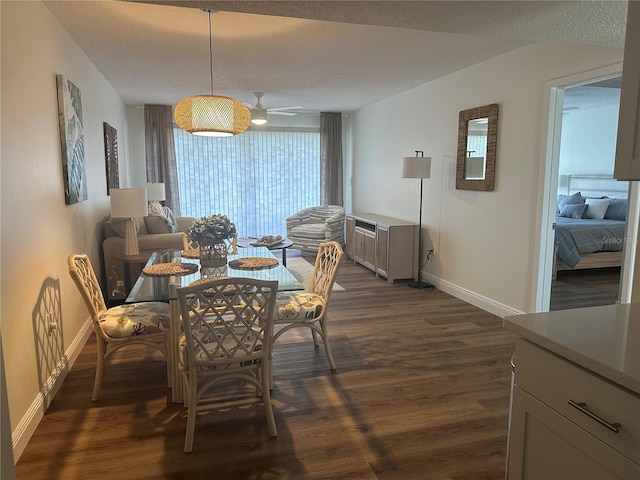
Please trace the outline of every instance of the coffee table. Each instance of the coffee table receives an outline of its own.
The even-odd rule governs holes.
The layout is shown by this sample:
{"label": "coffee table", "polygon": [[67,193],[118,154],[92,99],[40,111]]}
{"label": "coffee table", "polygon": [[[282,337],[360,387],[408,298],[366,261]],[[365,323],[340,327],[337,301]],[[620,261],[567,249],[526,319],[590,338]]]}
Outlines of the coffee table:
{"label": "coffee table", "polygon": [[[293,245],[293,241],[287,238],[284,238],[283,241],[275,245],[265,247],[270,251],[281,250],[282,252],[282,263],[286,268],[286,250]],[[249,237],[239,237],[237,240],[237,246],[243,248],[254,247],[250,243],[256,242],[259,238]]]}

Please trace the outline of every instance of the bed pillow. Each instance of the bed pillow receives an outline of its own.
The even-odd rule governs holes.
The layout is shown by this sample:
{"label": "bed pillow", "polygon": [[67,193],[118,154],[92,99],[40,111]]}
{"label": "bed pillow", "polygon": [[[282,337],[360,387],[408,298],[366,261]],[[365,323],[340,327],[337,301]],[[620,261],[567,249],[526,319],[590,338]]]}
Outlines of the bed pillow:
{"label": "bed pillow", "polygon": [[564,206],[568,205],[577,204],[584,204],[585,200],[581,195],[581,192],[577,192],[571,195],[558,195],[557,204],[557,212],[561,212]]}
{"label": "bed pillow", "polygon": [[563,217],[578,219],[582,219],[584,213],[589,206],[583,203],[579,204],[570,204],[563,206],[560,212],[560,216]]}
{"label": "bed pillow", "polygon": [[628,199],[610,198],[610,203],[605,213],[604,219],[609,219],[626,221],[627,212],[628,208]]}
{"label": "bed pillow", "polygon": [[584,213],[582,218],[589,219],[604,219],[607,209],[611,203],[611,199],[603,199],[587,198],[584,203],[589,206]]}

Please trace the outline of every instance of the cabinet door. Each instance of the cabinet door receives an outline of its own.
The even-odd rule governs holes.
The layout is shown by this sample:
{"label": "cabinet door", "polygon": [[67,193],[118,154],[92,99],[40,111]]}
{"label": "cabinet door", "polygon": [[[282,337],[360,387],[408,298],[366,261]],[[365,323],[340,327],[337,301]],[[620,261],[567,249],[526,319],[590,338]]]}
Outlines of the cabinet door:
{"label": "cabinet door", "polygon": [[565,479],[597,480],[608,479],[640,479],[640,467],[597,438],[576,425],[515,385],[513,391],[513,400],[511,416],[511,430],[509,438],[508,480],[530,479],[534,480]]}
{"label": "cabinet door", "polygon": [[376,272],[376,237],[374,232],[365,231],[363,235],[364,252],[363,253],[363,265],[372,270]]}
{"label": "cabinet door", "polygon": [[375,271],[375,233],[362,228],[356,227],[354,230],[354,260],[368,268]]}
{"label": "cabinet door", "polygon": [[377,232],[377,273],[382,276],[386,278],[388,277],[388,259],[389,237],[389,228],[378,225]]}
{"label": "cabinet door", "polygon": [[355,219],[350,216],[346,216],[345,245],[345,252],[350,258],[354,258],[354,244],[355,240],[354,235],[355,223]]}
{"label": "cabinet door", "polygon": [[635,2],[628,3],[627,29],[626,34],[621,91],[614,177],[619,180],[640,180],[640,33],[640,2]]}
{"label": "cabinet door", "polygon": [[353,256],[354,260],[361,264],[364,260],[365,250],[365,241],[364,243],[365,236],[364,232],[358,228],[354,228],[354,235]]}

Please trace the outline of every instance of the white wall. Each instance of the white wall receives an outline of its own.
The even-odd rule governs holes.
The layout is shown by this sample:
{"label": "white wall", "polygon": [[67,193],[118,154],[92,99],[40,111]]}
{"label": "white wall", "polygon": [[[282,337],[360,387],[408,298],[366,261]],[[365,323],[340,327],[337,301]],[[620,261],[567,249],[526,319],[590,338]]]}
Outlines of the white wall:
{"label": "white wall", "polygon": [[[541,132],[545,81],[619,62],[623,59],[621,50],[592,47],[533,44],[368,106],[356,112],[353,118],[354,147],[353,184],[353,210],[357,212],[374,212],[417,222],[419,205],[419,181],[401,178],[401,159],[419,149],[432,158],[431,178],[425,181],[423,225],[426,231],[425,249],[435,247],[437,254],[424,268],[427,278],[445,291],[499,315],[533,311],[537,269],[535,261],[537,218],[540,214],[542,158]],[[495,189],[492,193],[455,190],[455,162],[459,111],[492,103],[500,104]]]}
{"label": "white wall", "polygon": [[[618,117],[618,106],[610,106],[581,110],[573,110],[566,112],[563,116],[560,152],[559,175],[579,174],[604,175],[613,175],[616,145]],[[559,191],[559,193],[566,193],[566,191]]]}
{"label": "white wall", "polygon": [[[109,209],[106,184],[103,131],[105,121],[118,130],[120,169],[126,171],[126,132],[125,107],[122,100],[41,2],[1,2],[2,85],[1,202],[2,231],[0,245],[2,342],[10,418],[17,459],[47,405],[50,389],[54,389],[65,372],[68,357],[77,353],[88,333],[87,310],[68,274],[66,259],[70,253],[88,252],[97,271],[101,272],[101,221]],[[63,74],[81,90],[88,187],[88,201],[65,206],[58,121],[56,74]],[[43,320],[49,312],[60,325],[51,337],[44,329]]]}

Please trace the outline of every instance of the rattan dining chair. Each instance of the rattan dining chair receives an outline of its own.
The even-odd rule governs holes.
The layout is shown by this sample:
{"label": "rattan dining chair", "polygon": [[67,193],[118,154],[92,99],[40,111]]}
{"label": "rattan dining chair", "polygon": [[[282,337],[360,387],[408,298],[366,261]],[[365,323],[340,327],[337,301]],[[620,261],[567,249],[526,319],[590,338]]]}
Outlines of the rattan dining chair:
{"label": "rattan dining chair", "polygon": [[[183,333],[180,337],[178,367],[183,373],[185,399],[188,411],[184,450],[191,453],[193,446],[197,406],[205,394],[212,391],[223,380],[236,379],[255,387],[257,396],[262,396],[268,427],[269,434],[275,438],[277,433],[270,393],[270,382],[273,323],[272,319],[278,282],[236,277],[226,277],[218,279],[211,278],[177,289]],[[225,388],[234,386],[225,384]]]}
{"label": "rattan dining chair", "polygon": [[70,275],[78,289],[90,313],[97,344],[97,363],[93,390],[91,399],[95,402],[99,398],[105,362],[118,349],[128,345],[137,344],[147,345],[159,350],[166,357],[168,333],[170,327],[169,304],[160,302],[149,302],[125,304],[109,308],[105,304],[104,298],[89,258],[86,254],[73,254],[68,256],[68,267]]}
{"label": "rattan dining chair", "polygon": [[274,334],[274,342],[286,332],[295,328],[310,328],[314,344],[318,348],[318,336],[322,338],[329,365],[332,370],[336,369],[330,346],[327,325],[327,312],[329,300],[337,271],[344,253],[339,242],[332,241],[320,244],[314,266],[310,283],[305,292],[279,292],[277,296],[274,323],[276,330]]}

